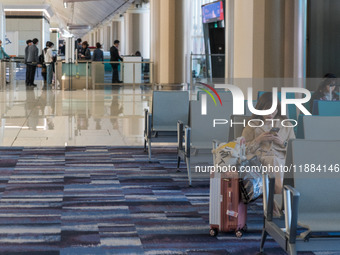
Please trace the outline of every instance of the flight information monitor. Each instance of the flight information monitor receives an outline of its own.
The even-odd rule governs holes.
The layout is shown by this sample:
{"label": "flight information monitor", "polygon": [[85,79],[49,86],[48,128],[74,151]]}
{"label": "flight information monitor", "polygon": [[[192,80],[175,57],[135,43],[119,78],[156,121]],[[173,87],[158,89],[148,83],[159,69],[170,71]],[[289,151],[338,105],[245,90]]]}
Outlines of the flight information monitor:
{"label": "flight information monitor", "polygon": [[210,23],[218,21],[223,21],[224,19],[224,14],[223,3],[222,1],[218,1],[216,2],[215,2],[205,5],[202,6],[202,11],[203,23]]}

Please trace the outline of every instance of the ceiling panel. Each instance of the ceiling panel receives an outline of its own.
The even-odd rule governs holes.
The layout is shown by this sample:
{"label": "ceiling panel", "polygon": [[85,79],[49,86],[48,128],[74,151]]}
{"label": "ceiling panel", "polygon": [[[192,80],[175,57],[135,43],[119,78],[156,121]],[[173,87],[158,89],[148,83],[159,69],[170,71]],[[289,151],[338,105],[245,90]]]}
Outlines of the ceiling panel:
{"label": "ceiling panel", "polygon": [[[17,9],[33,9],[37,7],[45,9],[51,14],[51,23],[55,25],[56,24],[63,29],[67,29],[67,24],[80,25],[88,25],[93,28],[105,21],[109,18],[116,14],[124,13],[130,6],[134,0],[66,0],[68,8],[64,8],[64,0],[0,0],[4,7],[9,7]],[[89,29],[85,30],[72,30],[72,33],[77,37],[81,37],[87,33]]]}
{"label": "ceiling panel", "polygon": [[[65,8],[62,0],[46,0],[46,4],[47,3],[51,4],[51,7],[55,14],[50,21],[57,24],[62,28],[67,29],[67,24],[78,25],[88,25],[93,28],[100,24],[107,19],[115,14],[124,13],[130,6],[134,0],[91,0],[93,1],[85,0],[66,0],[68,8]],[[90,29],[82,30],[72,30],[71,32],[77,37],[81,37],[87,33]]]}

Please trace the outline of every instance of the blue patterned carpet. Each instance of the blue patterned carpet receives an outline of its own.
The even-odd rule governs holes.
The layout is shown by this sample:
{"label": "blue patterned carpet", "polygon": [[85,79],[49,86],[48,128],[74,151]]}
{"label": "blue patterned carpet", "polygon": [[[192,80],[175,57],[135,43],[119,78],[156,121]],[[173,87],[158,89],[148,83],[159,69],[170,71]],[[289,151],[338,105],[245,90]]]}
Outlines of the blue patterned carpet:
{"label": "blue patterned carpet", "polygon": [[[149,163],[146,155],[141,148],[78,147],[56,148],[7,148],[1,147],[0,154],[0,254],[56,255],[61,254],[173,254],[256,254],[260,241],[260,232],[262,224],[262,208],[260,203],[255,203],[248,207],[248,231],[242,239],[237,239],[233,233],[223,233],[215,237],[209,237],[209,180],[193,181],[194,187],[188,188],[184,164],[180,172],[176,172],[176,150],[160,148],[153,150],[154,162]],[[285,254],[271,239],[266,242],[267,254]]]}

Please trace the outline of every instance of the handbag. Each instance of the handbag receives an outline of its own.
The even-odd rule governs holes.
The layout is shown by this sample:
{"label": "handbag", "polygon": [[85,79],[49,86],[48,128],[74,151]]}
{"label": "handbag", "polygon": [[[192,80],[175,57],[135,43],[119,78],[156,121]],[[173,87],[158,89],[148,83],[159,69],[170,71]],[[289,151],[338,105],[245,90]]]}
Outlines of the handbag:
{"label": "handbag", "polygon": [[[236,166],[237,172],[238,172],[240,192],[241,198],[244,203],[247,204],[254,201],[259,198],[262,194],[262,164],[257,156],[252,157],[251,159],[247,159],[245,153],[245,140],[242,136],[233,141],[228,143],[223,143],[218,146],[218,148],[212,151],[214,155],[216,164],[221,167],[226,166]],[[248,167],[253,167],[257,171],[242,171]]]}
{"label": "handbag", "polygon": [[254,157],[248,160],[243,161],[238,164],[240,188],[241,197],[242,201],[246,204],[253,202],[261,196],[263,192],[262,169],[262,165],[258,157],[254,155]]}

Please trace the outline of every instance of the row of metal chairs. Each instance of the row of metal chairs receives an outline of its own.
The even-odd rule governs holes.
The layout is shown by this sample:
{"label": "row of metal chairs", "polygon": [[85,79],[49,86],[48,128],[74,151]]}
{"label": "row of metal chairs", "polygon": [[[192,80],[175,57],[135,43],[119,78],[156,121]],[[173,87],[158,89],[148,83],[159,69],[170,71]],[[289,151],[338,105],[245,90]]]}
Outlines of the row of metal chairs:
{"label": "row of metal chairs", "polygon": [[[267,236],[270,235],[288,254],[295,255],[299,251],[340,251],[340,184],[340,164],[339,160],[340,142],[340,134],[338,130],[340,122],[340,117],[316,116],[304,116],[305,140],[298,139],[289,141],[285,166],[290,170],[284,173],[283,190],[282,194],[274,194],[275,188],[275,179],[266,173],[263,174],[263,192],[264,222],[260,247],[260,252],[264,253],[264,246]],[[234,137],[239,137],[243,128],[236,126],[230,136],[231,141]],[[281,213],[281,217],[273,217],[274,201]],[[245,117],[234,116],[235,120]]]}
{"label": "row of metal chairs", "polygon": [[[304,116],[305,139],[291,140],[288,145],[285,165],[290,171],[284,173],[284,188],[282,194],[274,194],[275,188],[275,179],[267,174],[263,174],[263,189],[264,222],[260,248],[260,252],[264,253],[264,245],[268,234],[289,254],[295,255],[299,251],[340,251],[340,185],[340,164],[339,160],[340,142],[340,134],[338,130],[340,122],[340,117],[316,116]],[[236,126],[230,137],[231,141],[232,136],[239,137],[242,131],[241,126]],[[281,213],[281,217],[273,217],[274,201]],[[236,121],[241,116],[234,116]]]}
{"label": "row of metal chairs", "polygon": [[[167,143],[173,143],[177,142],[178,152],[178,168],[182,160],[186,162],[189,185],[192,185],[191,170],[192,160],[196,160],[196,163],[204,163],[211,166],[212,161],[211,148],[212,140],[229,141],[241,135],[243,128],[241,125],[235,126],[230,128],[230,124],[213,126],[213,120],[218,119],[231,120],[239,122],[239,118],[244,119],[251,116],[247,106],[247,101],[245,101],[245,107],[246,111],[245,116],[232,116],[233,106],[232,93],[224,91],[218,91],[223,105],[215,105],[212,100],[207,100],[207,115],[201,115],[202,106],[201,101],[202,93],[199,93],[197,100],[189,101],[189,91],[155,91],[153,95],[152,106],[151,112],[145,109],[144,148],[148,151],[149,161],[151,161],[151,144],[156,142]],[[287,110],[293,118],[296,108]],[[322,101],[319,105],[321,107],[333,102]],[[299,124],[299,129],[303,129],[303,125]],[[305,122],[300,117],[299,123]]]}
{"label": "row of metal chairs", "polygon": [[[144,148],[148,150],[149,159],[151,162],[151,144],[155,142],[177,142],[178,150],[178,168],[182,159],[186,163],[189,185],[192,183],[190,167],[193,159],[197,160],[201,163],[212,164],[212,157],[211,153],[212,145],[212,140],[227,140],[229,136],[230,123],[214,127],[213,123],[215,119],[221,119],[230,121],[233,110],[233,101],[231,92],[221,91],[219,93],[223,105],[217,105],[211,100],[207,100],[207,114],[202,116],[202,109],[201,98],[198,100],[189,101],[189,94],[185,91],[170,92],[164,91],[155,91],[153,95],[152,113],[145,109],[145,115]],[[245,102],[245,108],[248,109],[247,102]],[[246,110],[248,115],[250,110]]]}
{"label": "row of metal chairs", "polygon": [[[264,174],[264,223],[260,250],[262,251],[268,234],[287,252],[294,255],[298,251],[340,251],[340,186],[338,182],[338,176],[340,176],[339,163],[340,139],[338,129],[340,122],[340,117],[314,116],[303,116],[303,127],[305,140],[293,140],[289,142],[287,151],[286,166],[292,167],[290,172],[285,173],[283,194],[274,195],[274,188],[275,180]],[[202,115],[200,101],[189,101],[187,92],[182,92],[177,95],[178,100],[173,101],[166,92],[163,99],[157,100],[157,95],[153,102],[152,112],[162,118],[156,118],[146,111],[145,140],[149,147],[149,156],[151,160],[151,143],[153,139],[160,138],[168,132],[168,136],[173,136],[173,141],[178,141],[178,152],[179,160],[183,159],[187,162],[188,178],[191,185],[190,165],[192,156],[206,154],[211,156],[211,143],[213,139],[222,140],[231,140],[241,135],[243,126],[235,126],[231,130],[228,125],[220,125],[221,130],[212,129],[212,119],[218,118],[238,120],[238,118],[244,119],[244,116],[232,116],[232,98],[226,93],[222,95],[223,107],[217,107],[208,101],[208,115]],[[274,199],[282,214],[280,218],[273,217]],[[170,112],[175,113],[181,112],[181,118],[170,114],[167,119],[163,112]],[[169,102],[168,108],[164,108],[163,102]],[[173,103],[180,108],[175,110]],[[175,124],[179,119],[176,132]]]}
{"label": "row of metal chairs", "polygon": [[[291,140],[288,145],[285,166],[291,170],[284,173],[284,178],[283,182],[284,188],[282,194],[274,194],[275,178],[269,178],[267,174],[263,174],[264,200],[264,223],[262,235],[260,251],[264,252],[264,244],[268,234],[289,254],[295,255],[299,251],[340,251],[340,199],[339,195],[340,189],[339,181],[340,173],[339,157],[340,145],[340,135],[338,127],[340,126],[340,116],[302,116],[300,120],[304,135],[304,139]],[[273,218],[274,200],[277,207],[282,214],[280,218]]]}
{"label": "row of metal chairs", "polygon": [[188,122],[189,110],[189,91],[154,91],[152,101],[152,109],[150,113],[148,109],[145,109],[145,116],[144,139],[144,150],[148,150],[149,161],[151,161],[151,144],[155,142],[162,143],[172,143],[177,141],[177,123],[180,119],[186,126]]}
{"label": "row of metal chairs", "polygon": [[[264,209],[264,222],[260,248],[260,252],[264,252],[264,245],[268,234],[290,255],[296,255],[298,251],[340,251],[340,184],[339,186],[340,169],[339,162],[340,140],[335,140],[331,135],[328,140],[314,140],[318,137],[313,136],[311,140],[294,140],[290,141],[287,149],[286,166],[291,170],[284,173],[284,187],[282,196],[274,194],[275,179],[267,175],[263,175],[264,186],[264,197],[263,201]],[[273,217],[274,201],[281,206],[282,217]]]}

